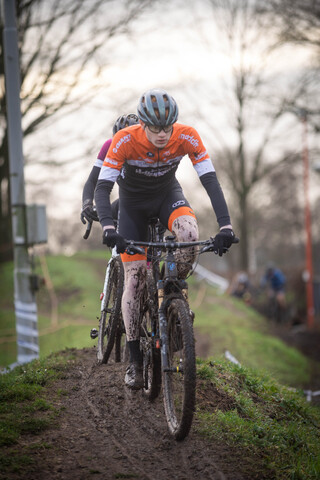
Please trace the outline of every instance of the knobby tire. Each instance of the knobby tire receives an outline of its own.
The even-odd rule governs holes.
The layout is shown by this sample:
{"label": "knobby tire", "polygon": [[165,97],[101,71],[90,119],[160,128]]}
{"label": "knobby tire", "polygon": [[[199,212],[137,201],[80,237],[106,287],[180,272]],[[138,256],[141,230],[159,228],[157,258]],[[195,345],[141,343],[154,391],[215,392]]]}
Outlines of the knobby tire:
{"label": "knobby tire", "polygon": [[162,375],[165,412],[170,433],[174,436],[176,440],[183,440],[188,434],[192,424],[195,406],[196,384],[196,374],[195,351],[193,327],[188,304],[183,299],[173,299],[167,310],[168,361],[169,367],[172,371],[167,372],[163,371]]}
{"label": "knobby tire", "polygon": [[141,320],[141,328],[140,347],[143,359],[143,369],[144,387],[143,392],[145,397],[151,401],[158,397],[161,389],[161,360],[160,349],[155,346],[155,325],[157,324],[158,314],[157,290],[154,277],[150,270],[147,274],[147,280],[141,304],[142,319]]}
{"label": "knobby tire", "polygon": [[121,323],[121,302],[124,278],[122,262],[119,257],[114,257],[111,262],[106,294],[105,308],[101,313],[99,324],[98,344],[97,357],[99,363],[106,364],[108,361],[113,348],[117,332]]}

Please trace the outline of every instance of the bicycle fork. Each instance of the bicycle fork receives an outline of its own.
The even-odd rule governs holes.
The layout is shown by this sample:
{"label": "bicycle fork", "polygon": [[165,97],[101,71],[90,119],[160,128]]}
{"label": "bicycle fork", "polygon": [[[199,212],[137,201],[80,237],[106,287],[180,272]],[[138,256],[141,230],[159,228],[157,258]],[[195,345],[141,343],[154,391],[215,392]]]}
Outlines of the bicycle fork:
{"label": "bicycle fork", "polygon": [[165,310],[166,312],[167,301],[164,301],[164,288],[163,281],[159,279],[158,284],[158,300],[159,304],[158,308],[159,326],[160,341],[161,353],[161,363],[163,371],[168,371],[169,364],[168,359],[168,345],[167,324],[167,320]]}

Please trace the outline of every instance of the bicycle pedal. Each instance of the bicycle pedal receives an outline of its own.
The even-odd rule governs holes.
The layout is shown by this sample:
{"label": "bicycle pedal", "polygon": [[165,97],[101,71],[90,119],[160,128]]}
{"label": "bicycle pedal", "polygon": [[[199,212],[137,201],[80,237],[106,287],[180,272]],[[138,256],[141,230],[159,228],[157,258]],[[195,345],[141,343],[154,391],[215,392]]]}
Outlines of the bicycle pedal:
{"label": "bicycle pedal", "polygon": [[94,329],[91,329],[90,334],[91,339],[94,339],[98,337],[98,330],[96,328],[92,328]]}

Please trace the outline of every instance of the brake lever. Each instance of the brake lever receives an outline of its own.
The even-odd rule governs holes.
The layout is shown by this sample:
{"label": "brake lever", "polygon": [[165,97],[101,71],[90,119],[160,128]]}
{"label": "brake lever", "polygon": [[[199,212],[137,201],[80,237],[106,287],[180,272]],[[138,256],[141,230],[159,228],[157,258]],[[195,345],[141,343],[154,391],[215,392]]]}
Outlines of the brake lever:
{"label": "brake lever", "polygon": [[84,239],[87,239],[89,236],[91,231],[92,225],[92,220],[91,222],[87,221],[87,225],[85,233],[83,236]]}
{"label": "brake lever", "polygon": [[141,247],[139,247],[135,245],[129,245],[126,249],[126,253],[130,255],[141,254],[141,255],[145,255],[145,250]]}

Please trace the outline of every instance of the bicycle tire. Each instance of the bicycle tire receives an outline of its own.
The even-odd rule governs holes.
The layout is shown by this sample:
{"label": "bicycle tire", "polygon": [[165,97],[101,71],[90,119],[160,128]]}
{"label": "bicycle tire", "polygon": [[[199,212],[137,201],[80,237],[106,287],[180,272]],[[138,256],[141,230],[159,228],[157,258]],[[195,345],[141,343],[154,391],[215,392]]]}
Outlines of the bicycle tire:
{"label": "bicycle tire", "polygon": [[116,363],[129,361],[128,360],[128,354],[126,340],[124,324],[121,318],[120,324],[117,329],[115,337],[114,354],[114,358]]}
{"label": "bicycle tire", "polygon": [[152,326],[151,317],[147,311],[143,319],[142,327],[143,335],[140,339],[140,346],[143,358],[143,374],[144,384],[143,393],[146,398],[151,401],[158,397],[161,389],[161,361],[160,348],[156,348],[154,341],[154,337],[152,333]]}
{"label": "bicycle tire", "polygon": [[149,270],[144,294],[142,297],[141,307],[142,315],[141,326],[140,347],[143,359],[143,372],[144,386],[143,393],[146,398],[151,401],[157,398],[161,390],[161,359],[160,348],[157,348],[155,341],[155,335],[157,327],[158,312],[157,309],[157,291],[154,276]]}
{"label": "bicycle tire", "polygon": [[111,262],[109,268],[110,268],[108,281],[106,291],[105,307],[101,314],[99,322],[98,344],[97,353],[98,362],[105,365],[108,361],[114,345],[116,333],[121,320],[121,301],[123,289],[123,283],[124,279],[123,268],[121,261],[119,257],[114,257]]}
{"label": "bicycle tire", "polygon": [[162,372],[164,402],[165,412],[169,430],[176,440],[183,440],[188,434],[192,424],[195,406],[196,384],[196,374],[195,351],[193,328],[189,306],[184,300],[176,298],[172,300],[167,309],[167,332],[168,344],[167,348],[168,370]]}

